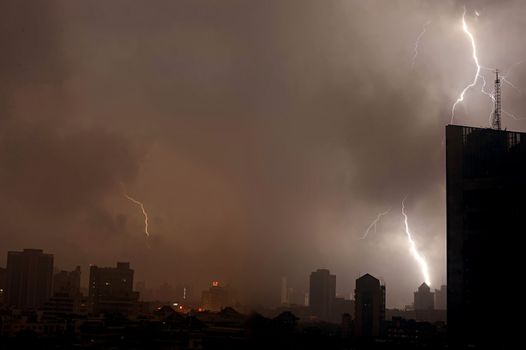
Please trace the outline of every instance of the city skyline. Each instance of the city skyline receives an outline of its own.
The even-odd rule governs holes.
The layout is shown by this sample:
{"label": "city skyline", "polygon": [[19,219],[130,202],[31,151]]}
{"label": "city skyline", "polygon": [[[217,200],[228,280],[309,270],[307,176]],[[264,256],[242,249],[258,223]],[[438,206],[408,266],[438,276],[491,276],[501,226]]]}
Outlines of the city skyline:
{"label": "city skyline", "polygon": [[187,299],[187,287],[183,287],[181,295],[175,297],[170,287],[165,286],[166,299],[143,299],[139,293],[147,291],[144,281],[135,283],[139,292],[134,288],[134,270],[130,262],[116,262],[115,266],[91,266],[89,270],[89,285],[86,291],[81,288],[81,269],[78,265],[74,270],[60,270],[53,266],[54,256],[39,249],[25,249],[21,251],[8,251],[8,269],[0,269],[0,292],[7,292],[0,295],[0,339],[3,345],[34,345],[43,346],[57,344],[96,348],[112,344],[118,348],[141,347],[156,348],[163,344],[185,348],[221,348],[241,343],[259,348],[264,343],[295,348],[306,340],[310,349],[315,341],[326,348],[327,342],[336,348],[354,343],[365,349],[381,338],[388,349],[402,342],[409,344],[415,341],[420,345],[444,346],[445,313],[432,305],[426,310],[418,309],[417,294],[430,294],[427,284],[422,284],[415,296],[415,307],[403,310],[386,308],[386,285],[368,273],[355,280],[354,300],[337,297],[335,291],[338,278],[326,269],[318,269],[310,274],[308,297],[296,304],[289,299],[294,295],[292,288],[279,306],[271,308],[239,304],[236,291],[218,281],[212,281],[207,290],[203,290],[201,300]]}
{"label": "city skyline", "polygon": [[[134,271],[129,262],[116,261],[115,266],[103,266],[91,265],[86,274],[90,281],[86,286],[81,283],[82,271],[80,265],[69,271],[60,269],[53,264],[54,256],[40,249],[31,248],[20,251],[8,251],[8,266],[4,268],[0,267],[0,285],[1,289],[0,306],[22,310],[44,310],[48,312],[58,308],[63,312],[78,313],[104,314],[114,312],[128,314],[139,309],[138,304],[155,302],[174,307],[179,312],[188,312],[192,310],[219,312],[224,309],[236,307],[252,313],[257,305],[243,305],[237,298],[238,292],[227,283],[215,280],[210,282],[207,288],[202,290],[200,298],[192,286],[181,284],[174,287],[166,282],[156,289],[148,289],[145,281],[134,281]],[[356,279],[356,285],[351,294],[344,296],[336,294],[337,277],[326,269],[318,269],[310,273],[308,292],[301,292],[288,287],[284,299],[269,308],[278,310],[282,308],[303,309],[302,317],[312,317],[325,322],[339,323],[343,314],[348,313],[354,318],[355,299],[360,293],[359,281],[373,279],[382,289],[382,306],[385,310],[386,285],[384,281],[380,281],[367,273]],[[416,296],[423,290],[431,296],[429,310],[446,308],[434,295],[424,282],[415,293],[414,305],[405,305],[405,310],[423,310]],[[286,278],[282,278],[281,290],[285,285]],[[382,320],[386,320],[384,309]],[[445,291],[445,286],[441,286],[441,291]]]}
{"label": "city skyline", "polygon": [[[130,262],[114,261],[117,267],[92,264],[85,271],[78,265],[70,271],[53,264],[55,255],[41,249],[25,248],[21,251],[8,251],[8,262],[10,256],[32,256],[29,254],[37,254],[34,260],[43,255],[52,261],[46,268],[49,275],[48,291],[37,306],[43,306],[45,301],[57,293],[64,293],[72,295],[80,294],[91,295],[92,285],[102,277],[95,277],[98,273],[108,277],[101,278],[109,281],[118,280],[120,275],[127,274],[130,267]],[[127,285],[128,291],[140,292],[134,299],[145,301],[161,301],[166,302],[175,301],[179,302],[187,299],[187,293],[192,296],[187,300],[193,304],[200,299],[198,295],[201,289],[204,293],[207,288],[222,286],[233,287],[228,281],[221,280],[201,281],[196,285],[191,285],[184,281],[169,280],[157,285],[149,284],[147,280],[134,277],[134,271],[130,270],[129,280]],[[336,275],[332,275],[328,269],[318,269],[313,272],[305,272],[307,277],[301,287],[297,289],[287,284],[286,299],[277,301],[268,302],[266,305],[272,308],[287,305],[312,307],[312,301],[313,275],[326,273],[331,275],[332,280],[329,292],[325,291],[322,296],[315,296],[317,300],[321,297],[322,303],[332,303],[334,299],[343,299],[353,300],[355,288],[348,292],[337,292]],[[322,307],[324,311],[313,310],[313,314],[323,319],[329,319],[331,314],[330,306],[327,304]],[[9,279],[8,268],[0,266],[3,275],[0,281],[7,284]],[[282,297],[283,287],[283,280],[289,280],[285,277],[281,277],[281,285],[276,285],[276,290]],[[411,303],[401,305],[386,305],[394,309],[411,307]],[[227,306],[231,307],[230,303],[226,302],[213,310],[217,311]],[[11,266],[11,274],[20,272]],[[255,305],[243,305],[249,309]],[[381,282],[385,287],[386,283],[382,278]],[[337,280],[341,283],[346,277]],[[119,275],[119,269],[125,269]],[[2,288],[3,293],[8,288]],[[16,302],[13,306],[20,306]],[[319,281],[314,283],[327,283]],[[6,299],[7,305],[11,303]],[[31,292],[37,292],[34,288]],[[356,276],[353,281],[360,277]],[[29,276],[24,278],[29,280]],[[158,297],[162,295],[166,297]]]}
{"label": "city skyline", "polygon": [[[279,304],[281,278],[285,275],[291,288],[307,291],[309,272],[325,267],[338,277],[336,295],[351,295],[357,278],[368,272],[388,285],[387,306],[402,307],[411,303],[416,289],[425,281],[421,260],[427,263],[432,291],[446,284],[446,240],[445,125],[451,123],[486,128],[493,103],[487,92],[492,90],[493,70],[498,67],[507,81],[502,83],[503,129],[526,131],[526,104],[521,91],[526,73],[526,47],[522,35],[526,5],[521,1],[382,1],[374,2],[291,0],[246,3],[242,1],[159,1],[109,2],[35,1],[29,6],[17,2],[0,4],[0,21],[7,28],[0,33],[0,49],[6,53],[0,60],[0,149],[0,266],[6,267],[7,252],[35,247],[55,255],[54,265],[69,272],[80,265],[85,286],[89,265],[114,266],[116,261],[132,261],[136,280],[151,286],[189,284],[200,292],[213,280],[223,281],[242,291],[245,302]],[[473,42],[487,83],[485,89],[473,58]],[[409,247],[402,209],[402,200],[416,252]],[[464,88],[474,80],[474,87],[454,106]]]}

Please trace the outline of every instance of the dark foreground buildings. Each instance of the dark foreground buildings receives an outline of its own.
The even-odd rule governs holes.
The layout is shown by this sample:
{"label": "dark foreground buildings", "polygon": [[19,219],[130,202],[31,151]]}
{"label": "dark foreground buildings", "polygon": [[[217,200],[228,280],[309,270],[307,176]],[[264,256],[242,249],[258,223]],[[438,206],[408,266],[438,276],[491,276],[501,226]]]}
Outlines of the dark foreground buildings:
{"label": "dark foreground buildings", "polygon": [[520,282],[522,275],[522,243],[526,213],[526,134],[522,133],[450,125],[446,127],[447,199],[447,282],[448,336],[452,348],[478,348],[490,346],[501,348],[518,334],[520,322],[518,318],[524,317],[524,304],[521,297],[513,292],[513,285]]}

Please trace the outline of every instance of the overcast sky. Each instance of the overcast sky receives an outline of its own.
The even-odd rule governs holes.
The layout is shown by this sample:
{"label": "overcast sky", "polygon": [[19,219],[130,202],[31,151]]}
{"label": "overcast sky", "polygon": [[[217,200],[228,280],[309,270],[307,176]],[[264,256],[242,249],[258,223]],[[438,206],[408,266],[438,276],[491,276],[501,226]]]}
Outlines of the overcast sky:
{"label": "overcast sky", "polygon": [[[307,289],[308,273],[318,268],[328,268],[337,275],[337,294],[349,296],[359,275],[368,272],[386,282],[388,307],[412,303],[412,293],[423,280],[422,272],[411,255],[402,220],[401,201],[406,196],[406,210],[414,240],[429,265],[433,288],[445,283],[445,191],[444,126],[450,122],[452,105],[475,74],[470,42],[462,29],[462,13],[466,5],[466,20],[476,39],[481,66],[509,70],[508,80],[519,88],[526,88],[526,41],[526,1],[269,0],[263,1],[198,0],[88,1],[1,1],[0,7],[0,265],[5,265],[7,251],[38,247],[55,255],[55,265],[66,270],[80,264],[87,279],[88,264],[114,265],[116,261],[130,261],[138,279],[153,287],[163,282],[192,284],[198,291],[214,279],[236,286],[245,302],[278,302],[280,277],[285,275],[296,289]],[[456,110],[454,123],[486,127],[493,102],[480,92],[482,79]],[[526,118],[523,92],[503,85],[504,110]],[[149,215],[150,238],[146,240],[141,209],[124,197],[123,190],[143,203]],[[526,121],[504,117],[502,125],[510,130],[526,131]],[[364,240],[360,239],[378,213],[390,210]],[[412,66],[415,41],[428,21],[415,62]],[[482,69],[491,91],[493,72]]]}

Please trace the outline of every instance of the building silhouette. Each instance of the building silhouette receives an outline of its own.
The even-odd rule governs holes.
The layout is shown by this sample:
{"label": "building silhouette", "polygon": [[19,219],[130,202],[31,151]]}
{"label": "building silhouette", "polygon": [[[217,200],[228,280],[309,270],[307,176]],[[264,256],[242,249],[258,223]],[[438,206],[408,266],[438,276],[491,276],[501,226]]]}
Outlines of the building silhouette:
{"label": "building silhouette", "polygon": [[225,287],[220,286],[219,281],[213,281],[212,284],[208,290],[203,291],[202,296],[201,304],[203,309],[216,312],[221,310],[228,306],[229,299],[228,296],[228,292]]}
{"label": "building silhouette", "polygon": [[154,296],[153,289],[149,288],[147,288],[146,281],[137,281],[135,287],[135,292],[136,290],[139,294],[140,301],[150,301],[154,300]]}
{"label": "building silhouette", "polygon": [[43,307],[45,303],[52,295],[53,270],[53,255],[44,253],[39,249],[25,249],[21,252],[17,251],[9,251],[7,259],[7,278],[6,285],[7,305],[15,308],[24,309],[38,309]]}
{"label": "building silhouette", "polygon": [[369,274],[365,274],[356,280],[355,299],[355,335],[363,337],[378,337],[382,335],[383,331],[383,326],[385,319],[385,300],[386,296],[385,291],[385,286],[381,284],[379,280]]}
{"label": "building silhouette", "polygon": [[133,284],[134,270],[131,269],[129,262],[118,262],[116,267],[98,267],[93,265],[90,267],[89,290],[89,296],[90,311],[94,313],[128,313],[138,300],[139,294],[133,291]]}
{"label": "building silhouette", "polygon": [[56,316],[75,313],[79,311],[79,303],[78,299],[74,298],[68,294],[64,293],[54,293],[53,296],[48,299],[43,308],[44,312],[48,315],[52,315]]}
{"label": "building silhouette", "polygon": [[76,297],[80,295],[81,271],[79,265],[72,271],[68,271],[62,270],[55,274],[53,280],[53,294],[66,294],[72,297]]}
{"label": "building silhouette", "polygon": [[49,314],[64,314],[78,312],[80,308],[81,298],[82,297],[80,289],[81,277],[81,273],[80,266],[77,266],[74,270],[70,271],[63,270],[54,274],[53,281],[53,296],[45,303],[44,310]]}
{"label": "building silhouette", "polygon": [[438,310],[446,310],[447,308],[447,287],[443,284],[440,289],[435,289],[435,309]]}
{"label": "building silhouette", "polygon": [[414,311],[427,310],[434,310],[434,294],[426,283],[422,283],[419,288],[417,292],[414,292]]}
{"label": "building silhouette", "polygon": [[355,305],[354,300],[346,299],[342,297],[336,297],[333,302],[331,309],[331,316],[330,320],[334,323],[341,323],[343,315],[346,314],[353,316],[355,311]]}
{"label": "building silhouette", "polygon": [[336,276],[330,274],[330,271],[326,269],[319,269],[316,271],[311,273],[310,278],[309,303],[312,314],[322,320],[329,321],[332,315],[332,308],[336,295]]}
{"label": "building silhouette", "polygon": [[289,305],[306,306],[308,306],[308,293],[304,292],[305,291],[295,289],[289,286],[288,291],[288,301]]}
{"label": "building silhouette", "polygon": [[349,313],[345,313],[342,315],[341,322],[341,336],[343,339],[347,339],[351,337],[352,333],[352,317]]}
{"label": "building silhouette", "polygon": [[2,305],[5,303],[5,299],[7,283],[7,272],[6,268],[4,268],[0,267],[0,305]]}
{"label": "building silhouette", "polygon": [[496,346],[501,349],[507,341],[518,335],[520,322],[515,321],[516,317],[524,314],[524,306],[519,300],[513,301],[509,283],[520,280],[522,273],[521,248],[522,244],[518,244],[519,235],[524,232],[524,214],[526,210],[526,134],[514,132],[449,125],[446,130],[447,204],[447,291],[448,336],[451,348]]}

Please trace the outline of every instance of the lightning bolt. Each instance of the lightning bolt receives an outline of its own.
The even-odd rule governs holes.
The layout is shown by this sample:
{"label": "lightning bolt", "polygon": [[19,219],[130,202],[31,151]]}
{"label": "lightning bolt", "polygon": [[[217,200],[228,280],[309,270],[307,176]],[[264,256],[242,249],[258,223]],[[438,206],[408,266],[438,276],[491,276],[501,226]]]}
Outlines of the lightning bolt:
{"label": "lightning bolt", "polygon": [[511,118],[515,120],[523,120],[526,118],[522,117],[518,117],[515,115],[503,109],[502,112],[505,116],[506,115]]}
{"label": "lightning bolt", "polygon": [[521,95],[523,94],[522,90],[515,85],[506,78],[506,76],[501,76],[501,80],[505,83],[507,84],[515,90]]}
{"label": "lightning bolt", "polygon": [[[510,81],[508,80],[508,76],[514,68],[523,63],[526,62],[526,60],[522,60],[520,61],[515,63],[511,65],[505,74],[500,77],[502,81],[514,89],[518,94],[522,95],[523,93],[524,92]],[[523,117],[518,117],[511,113],[503,109],[502,108],[502,113],[516,120],[522,120],[525,118]],[[492,94],[492,99],[494,102],[494,98]]]}
{"label": "lightning bolt", "polygon": [[144,231],[147,237],[148,236],[149,238],[148,223],[148,215],[144,207],[143,203],[131,197],[125,193],[124,196],[129,200],[139,206],[141,210],[144,217]]}
{"label": "lightning bolt", "polygon": [[[481,70],[495,71],[494,70],[480,65],[478,57],[476,42],[474,36],[471,32],[466,21],[466,7],[464,7],[464,11],[462,17],[462,26],[463,30],[470,42],[472,50],[472,57],[476,67],[476,71],[471,83],[464,88],[457,99],[452,106],[451,113],[451,124],[454,122],[455,110],[458,104],[463,102],[465,94],[472,88],[475,87],[480,78],[483,82],[480,92],[489,97],[494,103],[495,99],[493,92],[490,92],[485,89],[487,84],[484,75],[481,74]],[[514,64],[510,67],[505,75],[501,76],[501,80],[517,91],[519,94],[523,94],[521,90],[511,82],[507,78],[512,69],[526,61],[525,59]],[[515,115],[505,110],[502,110],[503,114],[517,120],[524,119],[515,116]],[[481,15],[476,10],[475,12],[477,17]],[[490,113],[489,122],[491,126],[491,118],[492,114]]]}
{"label": "lightning bolt", "polygon": [[500,77],[504,79],[511,73],[511,71],[514,69],[518,66],[526,62],[526,60],[521,60],[511,65],[503,76]]}
{"label": "lightning bolt", "polygon": [[467,36],[471,44],[472,50],[472,57],[476,67],[476,72],[471,83],[466,86],[462,91],[457,99],[454,103],[452,107],[451,114],[451,125],[454,119],[455,113],[455,109],[458,104],[464,101],[464,97],[467,91],[474,87],[477,83],[480,76],[480,72],[483,67],[480,65],[477,53],[477,49],[475,39],[473,35],[470,31],[465,18],[466,14],[466,8],[465,6],[462,18],[462,27],[464,32]]}
{"label": "lightning bolt", "polygon": [[367,228],[364,234],[361,238],[361,240],[365,239],[368,235],[370,231],[374,228],[374,231],[376,234],[377,230],[377,225],[383,216],[388,214],[389,213],[391,209],[390,209],[386,211],[378,214],[377,216]]}
{"label": "lightning bolt", "polygon": [[[481,87],[481,92],[486,95],[495,103],[495,99],[494,92],[489,92],[485,90],[486,82],[486,81],[485,77],[481,75],[480,77],[482,78],[483,82],[482,89]],[[502,113],[515,120],[522,120],[525,118],[519,117],[518,117],[504,109],[502,109]],[[491,121],[493,114],[493,108],[490,113],[488,121],[491,126]],[[508,84],[514,88],[520,93],[522,94],[522,92],[512,84],[508,82]],[[505,77],[504,79],[502,76],[500,77],[502,81],[506,82]]]}
{"label": "lightning bolt", "polygon": [[412,59],[411,69],[413,69],[415,65],[417,56],[418,56],[418,52],[420,41],[426,32],[427,28],[431,23],[431,21],[428,21],[423,25],[422,30],[417,37],[415,43],[414,47],[414,51]]}
{"label": "lightning bolt", "polygon": [[147,238],[149,238],[150,234],[148,228],[148,215],[146,211],[143,203],[134,198],[129,195],[128,194],[123,183],[121,183],[123,194],[124,197],[136,205],[141,209],[143,217],[144,217],[144,232]]}
{"label": "lightning bolt", "polygon": [[429,286],[431,285],[431,282],[427,263],[424,257],[419,253],[417,249],[416,244],[413,239],[410,231],[408,221],[408,217],[405,211],[405,203],[407,196],[402,200],[402,214],[404,218],[405,232],[407,236],[411,253],[419,265],[426,284]]}

